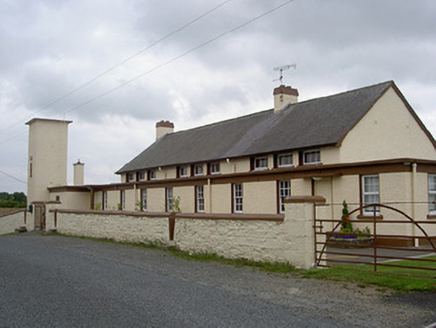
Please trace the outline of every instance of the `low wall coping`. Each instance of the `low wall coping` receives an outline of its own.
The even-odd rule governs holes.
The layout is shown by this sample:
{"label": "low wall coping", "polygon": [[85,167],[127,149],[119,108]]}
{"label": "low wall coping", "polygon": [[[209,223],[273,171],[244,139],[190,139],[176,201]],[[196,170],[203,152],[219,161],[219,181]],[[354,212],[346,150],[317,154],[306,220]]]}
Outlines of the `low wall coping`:
{"label": "low wall coping", "polygon": [[95,215],[110,215],[115,216],[113,215],[144,217],[163,217],[168,218],[172,214],[169,212],[150,212],[128,211],[114,211],[92,210],[81,210],[61,209],[51,209],[50,212],[64,213],[69,214]]}
{"label": "low wall coping", "polygon": [[179,219],[199,219],[199,220],[203,219],[216,220],[231,220],[254,221],[276,221],[280,222],[284,220],[284,214],[244,214],[228,213],[230,214],[224,213],[181,213],[179,212],[174,216]]}
{"label": "low wall coping", "polygon": [[280,222],[284,220],[284,214],[256,214],[214,213],[192,213],[170,212],[149,212],[127,211],[113,211],[91,210],[82,210],[60,209],[51,209],[50,212],[85,215],[115,215],[141,217],[159,217],[168,218],[187,219],[210,220],[230,220],[253,221],[273,221]]}
{"label": "low wall coping", "polygon": [[28,210],[21,208],[16,208],[18,209],[7,213],[2,213],[1,212],[0,217],[4,217],[12,215],[23,212],[25,212]]}
{"label": "low wall coping", "polygon": [[324,197],[320,196],[289,196],[285,198],[284,203],[318,203],[323,204],[327,201],[326,200]]}

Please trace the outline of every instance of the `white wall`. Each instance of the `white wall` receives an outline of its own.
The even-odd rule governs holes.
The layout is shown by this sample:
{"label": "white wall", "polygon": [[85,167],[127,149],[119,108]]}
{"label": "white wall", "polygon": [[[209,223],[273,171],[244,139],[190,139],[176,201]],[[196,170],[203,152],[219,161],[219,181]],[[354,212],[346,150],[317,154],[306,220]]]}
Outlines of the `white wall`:
{"label": "white wall", "polygon": [[[25,211],[22,211],[18,212],[3,216],[0,216],[0,235],[5,234],[12,233],[16,231],[14,230],[20,227],[25,226],[26,226],[25,221]],[[30,228],[29,226],[28,229]]]}
{"label": "white wall", "polygon": [[340,149],[340,159],[341,163],[400,158],[436,159],[436,151],[433,145],[394,90],[390,88],[375,104],[372,108],[348,134],[344,140]]}

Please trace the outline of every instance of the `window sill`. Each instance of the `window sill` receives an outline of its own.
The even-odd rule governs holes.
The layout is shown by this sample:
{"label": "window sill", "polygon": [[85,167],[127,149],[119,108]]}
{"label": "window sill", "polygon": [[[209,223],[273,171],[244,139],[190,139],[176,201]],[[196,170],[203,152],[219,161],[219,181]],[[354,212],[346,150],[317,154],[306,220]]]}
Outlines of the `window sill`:
{"label": "window sill", "polygon": [[428,214],[427,217],[427,219],[436,219],[436,214]]}
{"label": "window sill", "polygon": [[[374,216],[373,215],[365,214],[359,214],[358,216],[357,214],[357,219],[369,220],[374,218]],[[383,219],[383,215],[379,215],[381,214],[375,216],[376,220],[381,220]]]}

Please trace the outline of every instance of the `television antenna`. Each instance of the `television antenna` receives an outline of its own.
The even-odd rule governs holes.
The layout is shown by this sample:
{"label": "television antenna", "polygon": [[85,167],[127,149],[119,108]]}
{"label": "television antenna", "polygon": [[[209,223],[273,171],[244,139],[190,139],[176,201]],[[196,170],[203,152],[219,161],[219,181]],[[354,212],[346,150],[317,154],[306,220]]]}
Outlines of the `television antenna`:
{"label": "television antenna", "polygon": [[292,68],[296,69],[296,64],[290,64],[292,65],[287,65],[276,67],[272,70],[276,71],[280,71],[280,77],[277,79],[273,80],[273,82],[281,80],[280,81],[280,85],[283,85],[283,71]]}

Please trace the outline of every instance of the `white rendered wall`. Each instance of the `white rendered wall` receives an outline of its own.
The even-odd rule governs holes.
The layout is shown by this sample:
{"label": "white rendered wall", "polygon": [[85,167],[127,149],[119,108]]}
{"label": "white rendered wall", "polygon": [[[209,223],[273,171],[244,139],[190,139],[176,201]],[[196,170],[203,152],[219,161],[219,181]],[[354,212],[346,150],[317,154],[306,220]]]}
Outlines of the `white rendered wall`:
{"label": "white rendered wall", "polygon": [[27,123],[29,127],[28,173],[28,186],[27,195],[29,204],[34,201],[49,201],[49,192],[46,187],[65,186],[67,182],[67,154],[68,132],[68,125],[71,121],[65,121],[41,119],[33,119]]}

